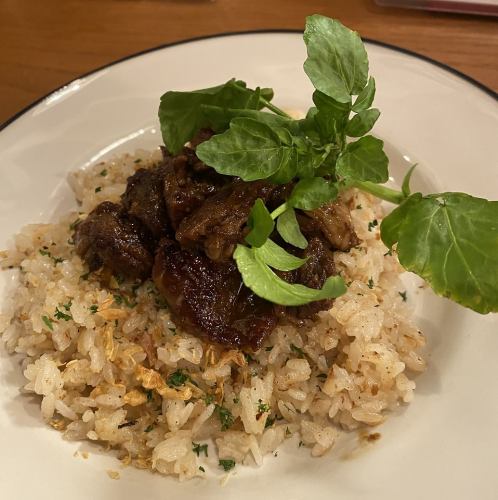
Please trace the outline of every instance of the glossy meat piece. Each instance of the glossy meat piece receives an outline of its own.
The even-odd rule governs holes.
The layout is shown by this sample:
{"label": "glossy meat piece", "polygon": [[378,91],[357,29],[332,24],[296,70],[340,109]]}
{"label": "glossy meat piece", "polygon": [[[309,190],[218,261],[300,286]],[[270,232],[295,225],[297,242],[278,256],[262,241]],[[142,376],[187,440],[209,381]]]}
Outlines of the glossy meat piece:
{"label": "glossy meat piece", "polygon": [[205,201],[193,214],[182,221],[176,233],[176,240],[184,247],[192,247],[203,248],[207,256],[214,261],[221,261],[230,259],[237,243],[243,241],[243,232],[251,209],[258,197],[266,201],[276,187],[264,181],[247,182],[235,181],[222,189],[216,194]]}
{"label": "glossy meat piece", "polygon": [[302,231],[305,236],[321,236],[325,237],[334,249],[346,251],[359,244],[359,240],[354,230],[352,223],[349,209],[344,205],[339,202],[334,202],[314,210],[305,212],[304,215],[297,216]]}
{"label": "glossy meat piece", "polygon": [[276,325],[276,318],[273,311],[273,305],[256,296],[242,284],[240,275],[234,262],[214,262],[197,250],[182,250],[176,242],[164,239],[161,243],[156,255],[153,270],[153,278],[156,285],[167,301],[177,323],[190,333],[230,347],[258,349]]}
{"label": "glossy meat piece", "polygon": [[148,169],[139,169],[135,174],[128,178],[126,191],[121,198],[122,203],[127,213],[144,224],[156,240],[168,234],[169,223],[163,193],[166,168],[163,164],[156,167]]}
{"label": "glossy meat piece", "polygon": [[103,202],[94,209],[85,220],[76,227],[74,239],[77,254],[88,264],[90,271],[94,271],[103,266],[120,275],[131,278],[144,278],[149,277],[154,259],[149,249],[148,240],[149,236],[140,223],[128,217],[120,205],[109,202]]}
{"label": "glossy meat piece", "polygon": [[199,144],[208,140],[215,134],[214,131],[208,128],[202,128],[197,134],[190,142],[190,144],[191,148],[195,149]]}
{"label": "glossy meat piece", "polygon": [[229,181],[229,177],[220,175],[200,161],[195,155],[194,150],[186,147],[181,154],[173,157],[166,153],[165,157],[166,173],[164,181],[164,198],[167,212],[172,228],[176,230],[182,220],[200,206],[210,196],[214,194],[225,184]]}
{"label": "glossy meat piece", "polygon": [[[306,250],[300,252],[300,256],[308,258],[306,263],[296,270],[288,272],[278,272],[278,275],[287,282],[295,284],[302,284],[310,288],[319,289],[322,287],[328,277],[336,274],[336,270],[332,252],[329,248],[328,242],[324,241],[323,237],[312,237],[309,241]],[[333,299],[312,302],[301,306],[289,307],[277,306],[277,315],[291,319],[298,319],[313,318],[315,314],[323,310],[329,309],[332,305]],[[290,248],[287,248],[288,251],[294,251]],[[299,253],[295,251],[292,253]]]}
{"label": "glossy meat piece", "polygon": [[[322,287],[328,277],[336,274],[336,270],[334,262],[333,254],[329,249],[327,243],[321,238],[313,237],[309,242],[307,247],[304,252],[303,257],[307,258],[306,264],[294,271],[294,282],[302,284],[310,288],[319,289]],[[317,301],[295,308],[295,314],[300,318],[309,318],[320,311],[328,309],[332,306],[333,299],[327,300]]]}

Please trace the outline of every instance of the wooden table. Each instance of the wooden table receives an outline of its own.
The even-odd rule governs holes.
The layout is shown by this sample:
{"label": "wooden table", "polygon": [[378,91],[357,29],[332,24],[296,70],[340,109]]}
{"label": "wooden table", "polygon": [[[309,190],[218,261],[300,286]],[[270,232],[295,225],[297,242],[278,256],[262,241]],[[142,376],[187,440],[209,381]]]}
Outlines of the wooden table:
{"label": "wooden table", "polygon": [[222,32],[271,28],[302,28],[306,14],[319,13],[338,18],[346,25],[357,30],[364,36],[408,48],[452,66],[498,91],[498,21],[492,18],[430,13],[421,11],[379,7],[371,0],[0,0],[0,123],[31,102],[81,74],[129,54],[172,41]]}

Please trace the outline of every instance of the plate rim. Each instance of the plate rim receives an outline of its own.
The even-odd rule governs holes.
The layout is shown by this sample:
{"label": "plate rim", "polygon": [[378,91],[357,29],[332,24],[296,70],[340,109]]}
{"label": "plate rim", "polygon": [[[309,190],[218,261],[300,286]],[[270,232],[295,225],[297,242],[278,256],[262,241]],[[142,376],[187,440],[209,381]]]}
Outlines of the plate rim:
{"label": "plate rim", "polygon": [[[222,32],[191,37],[161,44],[141,50],[111,61],[82,74],[64,83],[28,104],[15,113],[0,124],[0,132],[1,132],[33,108],[51,96],[78,80],[92,75],[98,72],[116,65],[123,62],[154,52],[167,48],[204,40],[242,35],[261,34],[302,34],[304,30],[289,28],[273,28],[267,29],[260,29],[233,31]],[[397,45],[367,37],[361,37],[363,42],[392,50],[418,59],[429,63],[452,74],[474,86],[498,102],[498,91],[495,91],[486,85],[452,66],[415,51]]]}

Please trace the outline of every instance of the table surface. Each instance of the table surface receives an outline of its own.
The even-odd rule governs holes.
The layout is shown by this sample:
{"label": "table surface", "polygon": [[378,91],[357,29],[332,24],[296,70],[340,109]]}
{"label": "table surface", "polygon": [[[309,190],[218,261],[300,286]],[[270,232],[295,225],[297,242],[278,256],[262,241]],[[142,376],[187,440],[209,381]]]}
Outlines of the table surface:
{"label": "table surface", "polygon": [[278,28],[302,29],[305,16],[311,13],[320,13],[340,19],[344,24],[357,30],[362,36],[397,45],[420,53],[458,69],[498,92],[498,21],[493,18],[380,7],[371,0],[60,0],[0,0],[0,123],[45,94],[82,74],[126,55],[166,43],[192,37],[232,31]]}

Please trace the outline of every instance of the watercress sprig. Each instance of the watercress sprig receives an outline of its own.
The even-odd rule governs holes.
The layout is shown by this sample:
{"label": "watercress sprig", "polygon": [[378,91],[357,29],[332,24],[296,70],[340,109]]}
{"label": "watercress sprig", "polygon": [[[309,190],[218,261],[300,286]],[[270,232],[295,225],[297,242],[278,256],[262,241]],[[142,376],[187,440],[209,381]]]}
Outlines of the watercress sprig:
{"label": "watercress sprig", "polygon": [[273,91],[269,89],[249,89],[244,82],[233,79],[223,85],[192,92],[168,92],[162,96],[159,114],[164,141],[170,152],[177,153],[202,127],[211,127],[217,134],[197,147],[198,157],[221,174],[240,177],[244,182],[265,179],[276,184],[294,182],[293,190],[286,201],[270,213],[262,200],[257,200],[248,219],[249,230],[244,243],[237,245],[234,257],[245,284],[261,297],[279,304],[292,306],[337,296],[345,292],[346,286],[340,276],[329,277],[320,291],[282,280],[274,271],[291,271],[305,264],[306,260],[292,255],[270,239],[276,230],[285,242],[301,250],[308,246],[299,226],[295,210],[313,210],[336,199],[341,191],[355,187],[399,206],[381,223],[381,239],[390,248],[396,244],[400,263],[407,269],[421,275],[436,292],[478,312],[498,311],[498,202],[473,197],[462,193],[412,194],[409,185],[413,167],[408,172],[399,191],[383,185],[388,179],[388,160],[381,140],[368,134],[378,119],[381,112],[372,106],[376,90],[375,80],[369,74],[367,53],[359,35],[345,27],[338,21],[319,15],[307,17],[304,38],[308,54],[303,68],[314,86],[313,103],[305,118],[296,120],[272,103]]}

